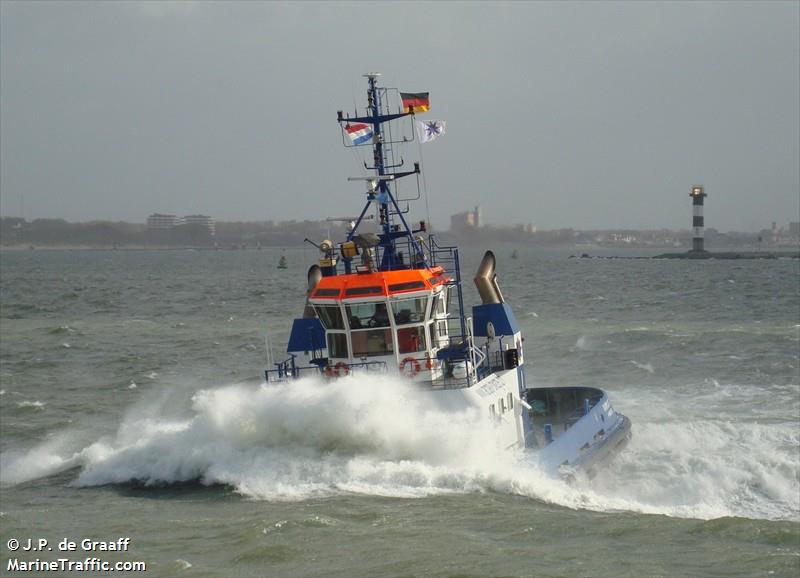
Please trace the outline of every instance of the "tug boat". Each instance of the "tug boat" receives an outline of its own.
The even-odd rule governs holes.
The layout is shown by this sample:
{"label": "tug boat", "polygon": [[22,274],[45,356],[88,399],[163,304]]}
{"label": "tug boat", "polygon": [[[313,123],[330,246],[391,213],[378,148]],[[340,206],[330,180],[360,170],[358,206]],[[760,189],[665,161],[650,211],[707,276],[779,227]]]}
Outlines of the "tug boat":
{"label": "tug boat", "polygon": [[422,173],[418,162],[403,172],[404,162],[396,157],[395,149],[417,139],[426,141],[422,131],[438,125],[417,121],[416,115],[428,110],[428,93],[405,93],[378,85],[379,73],[367,73],[367,107],[363,114],[337,114],[345,147],[370,147],[372,166],[363,162],[368,174],[348,179],[366,182],[366,203],[359,216],[350,222],[345,240],[337,244],[330,240],[312,244],[320,250],[320,261],[309,269],[307,298],[302,316],[293,322],[287,349],[289,357],[264,372],[267,383],[317,374],[333,380],[350,374],[397,373],[430,395],[437,407],[447,411],[477,410],[493,423],[499,448],[526,448],[549,474],[569,476],[582,469],[591,475],[599,464],[618,452],[630,437],[631,425],[627,417],[615,411],[606,392],[590,387],[545,387],[526,383],[522,333],[510,306],[505,302],[497,282],[495,255],[487,250],[474,278],[482,303],[472,307],[470,316],[465,308],[458,247],[440,245],[423,220],[412,224],[407,219],[409,201],[419,198],[419,185],[414,195],[398,194],[398,179]]}

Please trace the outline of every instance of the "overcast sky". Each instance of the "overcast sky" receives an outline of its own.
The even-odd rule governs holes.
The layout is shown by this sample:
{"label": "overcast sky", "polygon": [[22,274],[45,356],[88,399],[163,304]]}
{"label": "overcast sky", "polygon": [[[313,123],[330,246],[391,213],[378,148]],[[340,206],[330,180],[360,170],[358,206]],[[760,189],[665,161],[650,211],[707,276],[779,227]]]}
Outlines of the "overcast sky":
{"label": "overcast sky", "polygon": [[[431,217],[435,224],[449,226],[449,215],[478,204],[492,224],[532,223],[541,229],[691,228],[690,186],[706,186],[706,225],[724,231],[750,231],[800,220],[800,2],[400,2],[87,2],[3,2],[0,9],[0,215],[144,222],[149,213],[208,214],[219,220],[317,219],[353,213],[362,206],[363,186],[345,179],[362,172],[352,152],[343,148],[335,113],[365,103],[365,71],[381,71],[383,84],[410,92],[430,91],[431,109],[423,118],[446,120],[447,134],[422,148]],[[419,150],[415,144],[405,157],[410,160]]]}

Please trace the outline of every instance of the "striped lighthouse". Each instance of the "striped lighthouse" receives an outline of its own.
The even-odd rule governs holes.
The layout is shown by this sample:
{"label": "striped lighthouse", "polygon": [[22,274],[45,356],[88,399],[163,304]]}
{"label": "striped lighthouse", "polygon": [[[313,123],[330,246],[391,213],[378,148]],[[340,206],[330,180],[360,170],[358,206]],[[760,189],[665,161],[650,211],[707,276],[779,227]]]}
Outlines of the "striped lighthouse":
{"label": "striped lighthouse", "polygon": [[703,186],[694,185],[690,194],[693,200],[693,239],[692,252],[704,252],[704,223],[703,210],[704,198],[707,196],[704,192]]}

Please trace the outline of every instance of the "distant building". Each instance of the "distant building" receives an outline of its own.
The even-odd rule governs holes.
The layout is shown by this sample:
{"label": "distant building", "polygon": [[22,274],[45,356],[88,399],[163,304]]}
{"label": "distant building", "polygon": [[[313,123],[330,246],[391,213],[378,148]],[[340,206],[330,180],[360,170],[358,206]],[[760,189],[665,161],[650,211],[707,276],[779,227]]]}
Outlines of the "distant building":
{"label": "distant building", "polygon": [[192,225],[200,227],[200,226],[205,227],[213,237],[215,234],[215,223],[212,217],[204,215],[190,215],[182,218],[180,224],[181,225]]}
{"label": "distant building", "polygon": [[202,228],[207,229],[210,235],[215,235],[215,222],[212,217],[204,215],[190,215],[178,218],[176,215],[154,213],[147,218],[147,230],[150,232],[171,231],[179,227],[192,225],[195,228]]}
{"label": "distant building", "polygon": [[216,234],[216,226],[213,218],[206,215],[191,215],[180,217],[175,215],[154,213],[147,218],[147,238],[149,243],[161,245],[179,245],[202,246],[212,243]]}
{"label": "distant building", "polygon": [[464,231],[475,228],[480,228],[482,225],[482,212],[480,207],[476,206],[474,210],[456,214],[451,216],[451,223],[450,230],[454,232]]}
{"label": "distant building", "polygon": [[453,231],[457,231],[475,227],[473,213],[468,211],[468,212],[459,213],[451,216],[450,221],[451,219],[450,230]]}
{"label": "distant building", "polygon": [[177,226],[180,221],[176,215],[160,214],[156,213],[150,215],[147,219],[147,231],[157,231],[170,230]]}
{"label": "distant building", "polygon": [[800,237],[800,222],[790,222],[789,225],[789,233],[791,237]]}

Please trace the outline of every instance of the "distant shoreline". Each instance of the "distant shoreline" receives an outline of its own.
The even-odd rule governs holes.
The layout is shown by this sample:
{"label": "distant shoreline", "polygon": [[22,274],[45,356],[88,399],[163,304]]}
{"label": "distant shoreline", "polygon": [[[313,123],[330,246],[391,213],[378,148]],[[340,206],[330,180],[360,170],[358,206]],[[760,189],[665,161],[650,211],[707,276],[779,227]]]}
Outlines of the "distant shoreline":
{"label": "distant shoreline", "polygon": [[[318,243],[325,239],[341,239],[347,235],[346,223],[320,221],[282,221],[230,222],[216,221],[212,227],[177,227],[168,230],[148,229],[147,224],[103,221],[71,223],[61,219],[36,219],[30,222],[16,217],[0,217],[0,247],[11,250],[30,249],[79,250],[134,250],[138,251],[191,249],[200,250],[232,250],[302,246],[306,238]],[[569,249],[576,251],[625,251],[634,250],[674,252],[692,249],[693,231],[664,229],[650,230],[623,229],[603,230],[579,230],[568,228],[549,230],[535,230],[521,226],[498,226],[486,225],[479,227],[459,227],[445,231],[427,227],[427,232],[435,234],[440,244],[482,247],[506,247],[523,250],[530,248]],[[720,232],[712,228],[705,228],[706,246],[718,251],[738,251],[742,252],[800,250],[800,232],[790,222],[789,227],[766,229],[756,232]]]}
{"label": "distant shoreline", "polygon": [[271,246],[221,247],[193,246],[138,246],[134,245],[116,246],[63,245],[1,245],[0,251],[13,251],[17,252],[32,251],[155,251],[223,251],[256,250],[276,248],[302,247],[302,245],[282,246],[278,245]]}
{"label": "distant shoreline", "polygon": [[701,255],[694,254],[690,251],[683,253],[670,253],[648,256],[591,255],[585,253],[578,255],[570,255],[570,259],[638,259],[661,260],[756,260],[785,259],[789,258],[794,259],[800,259],[800,251],[785,250],[787,251],[768,251],[740,252],[722,251],[718,252],[708,251]]}
{"label": "distant shoreline", "polygon": [[[784,258],[800,258],[800,248],[790,247],[781,247],[768,251],[727,249],[729,250],[708,251],[701,255],[694,254],[690,251],[665,253],[643,256],[609,255],[610,250],[622,253],[633,253],[643,251],[663,251],[664,247],[644,246],[627,246],[623,247],[600,245],[594,246],[590,249],[584,246],[560,245],[517,244],[504,241],[487,244],[496,248],[499,246],[533,250],[559,249],[564,250],[580,250],[580,253],[569,255],[570,258],[594,259],[612,259],[617,258],[700,260],[712,259],[725,260],[750,260]],[[214,252],[221,251],[255,251],[281,249],[302,249],[306,246],[302,244],[274,245],[263,245],[259,246],[247,245],[220,247],[199,246],[137,245],[114,246],[108,245],[29,245],[0,245],[0,252],[70,251],[137,252],[161,252],[194,251]],[[481,243],[474,246],[486,247],[487,243]],[[474,245],[469,243],[459,243],[467,247]],[[605,254],[591,254],[598,251]]]}

